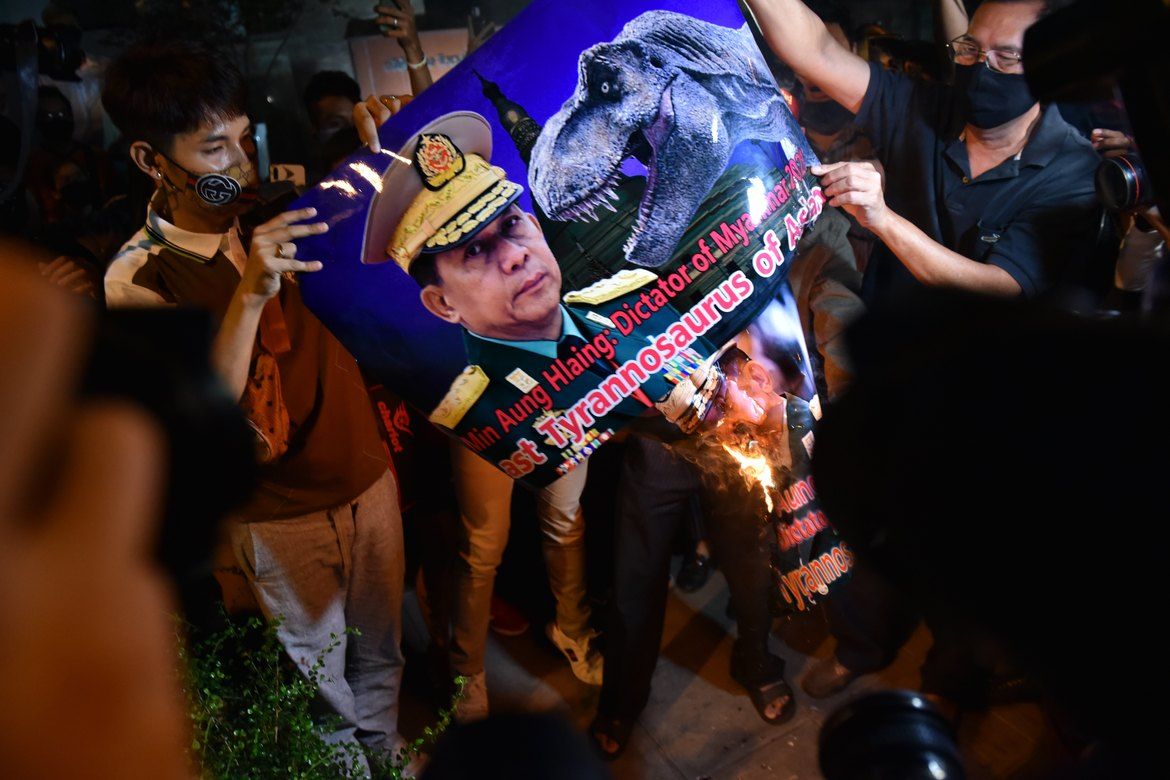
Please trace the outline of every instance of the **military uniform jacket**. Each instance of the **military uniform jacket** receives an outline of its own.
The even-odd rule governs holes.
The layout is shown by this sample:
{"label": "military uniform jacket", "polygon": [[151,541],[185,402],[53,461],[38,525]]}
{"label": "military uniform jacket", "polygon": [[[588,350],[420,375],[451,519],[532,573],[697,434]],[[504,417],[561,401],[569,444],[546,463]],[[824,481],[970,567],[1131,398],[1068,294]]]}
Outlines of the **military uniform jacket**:
{"label": "military uniform jacket", "polygon": [[[470,391],[476,397],[460,399],[466,410],[457,420],[448,417],[445,423],[471,447],[497,464],[517,450],[519,439],[526,438],[540,445],[551,461],[544,468],[560,466],[564,458],[584,457],[630,421],[654,410],[653,404],[666,396],[704,357],[716,351],[714,345],[702,336],[641,385],[641,393],[623,399],[611,412],[593,423],[586,453],[578,447],[571,452],[561,452],[532,426],[546,414],[564,412],[601,384],[617,368],[633,358],[656,337],[680,320],[680,312],[667,304],[634,325],[627,336],[618,329],[618,321],[626,322],[615,312],[628,312],[659,277],[647,271],[626,272],[629,283],[612,284],[620,275],[565,295],[563,308],[588,346],[606,339],[613,348],[612,357],[598,356],[581,345],[574,354],[562,335],[557,359],[526,349],[464,333],[464,342],[470,364],[462,376],[474,371],[480,384]],[[432,421],[445,425],[437,416],[458,392],[459,379],[431,416]]]}

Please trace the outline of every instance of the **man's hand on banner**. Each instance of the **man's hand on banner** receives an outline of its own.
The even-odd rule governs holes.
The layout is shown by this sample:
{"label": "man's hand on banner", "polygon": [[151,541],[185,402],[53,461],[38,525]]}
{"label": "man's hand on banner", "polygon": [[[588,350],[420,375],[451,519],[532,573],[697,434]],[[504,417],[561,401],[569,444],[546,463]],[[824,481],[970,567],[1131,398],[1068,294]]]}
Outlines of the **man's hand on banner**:
{"label": "man's hand on banner", "polygon": [[294,224],[316,216],[316,209],[309,208],[284,212],[260,226],[253,233],[250,252],[244,269],[240,290],[255,303],[261,305],[279,292],[281,275],[290,272],[311,272],[319,270],[323,267],[320,261],[303,261],[295,259],[296,247],[294,239],[327,232],[328,224],[324,222],[308,224]]}
{"label": "man's hand on banner", "polygon": [[377,153],[381,151],[380,143],[378,138],[377,129],[412,100],[412,95],[400,95],[396,96],[388,95],[377,96],[371,95],[366,100],[355,105],[353,112],[353,123],[363,144],[367,144],[372,152]]}
{"label": "man's hand on banner", "polygon": [[843,208],[864,227],[876,233],[891,214],[884,198],[884,186],[882,172],[871,162],[843,162],[830,165],[813,166],[810,171],[820,178],[824,194],[830,206]]}

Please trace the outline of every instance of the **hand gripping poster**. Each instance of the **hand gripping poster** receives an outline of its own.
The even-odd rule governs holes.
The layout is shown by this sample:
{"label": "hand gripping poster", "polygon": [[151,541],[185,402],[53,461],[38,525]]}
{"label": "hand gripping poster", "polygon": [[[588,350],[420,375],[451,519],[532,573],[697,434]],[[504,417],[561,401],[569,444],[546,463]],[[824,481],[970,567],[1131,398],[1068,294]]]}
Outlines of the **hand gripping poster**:
{"label": "hand gripping poster", "polygon": [[777,363],[796,367],[795,383],[807,386],[807,358],[786,277],[799,238],[822,210],[825,199],[808,169],[815,159],[734,0],[605,0],[584,4],[539,0],[379,129],[381,152],[357,151],[300,200],[330,223],[330,232],[299,241],[298,256],[323,260],[324,269],[302,279],[304,300],[371,375],[512,478],[541,487],[574,468],[617,432],[640,417],[656,415],[678,386],[762,314],[792,336]]}

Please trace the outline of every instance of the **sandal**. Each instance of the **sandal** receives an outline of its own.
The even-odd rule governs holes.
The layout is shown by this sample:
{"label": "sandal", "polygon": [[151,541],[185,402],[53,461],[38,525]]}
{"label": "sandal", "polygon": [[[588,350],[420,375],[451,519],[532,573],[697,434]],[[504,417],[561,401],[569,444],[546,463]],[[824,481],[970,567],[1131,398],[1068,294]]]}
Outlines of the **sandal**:
{"label": "sandal", "polygon": [[[597,754],[605,761],[614,761],[622,755],[628,744],[634,724],[633,720],[626,720],[608,717],[599,713],[595,717],[590,726],[588,731],[590,739]],[[603,736],[617,745],[617,749],[612,752],[606,750],[602,745],[599,736]]]}
{"label": "sandal", "polygon": [[[750,674],[737,664],[732,669],[732,678],[743,686],[761,719],[771,725],[781,725],[795,716],[796,704],[794,693],[783,677],[783,666],[779,665],[779,669],[770,669],[764,674]],[[787,698],[779,713],[772,718],[765,713],[770,705],[782,698]]]}

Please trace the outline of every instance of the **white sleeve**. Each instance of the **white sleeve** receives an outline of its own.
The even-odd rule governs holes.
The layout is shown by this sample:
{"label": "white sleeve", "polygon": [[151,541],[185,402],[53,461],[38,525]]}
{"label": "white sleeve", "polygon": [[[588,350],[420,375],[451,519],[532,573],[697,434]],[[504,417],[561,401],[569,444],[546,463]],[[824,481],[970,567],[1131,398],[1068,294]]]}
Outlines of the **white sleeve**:
{"label": "white sleeve", "polygon": [[103,280],[107,308],[152,308],[173,306],[157,292],[134,282],[135,275],[152,259],[152,242],[146,234],[145,230],[141,230],[123,246],[110,263]]}
{"label": "white sleeve", "polygon": [[104,281],[104,287],[107,308],[113,309],[126,308],[148,308],[169,307],[174,306],[156,292],[147,288],[132,283],[114,279],[107,276]]}

